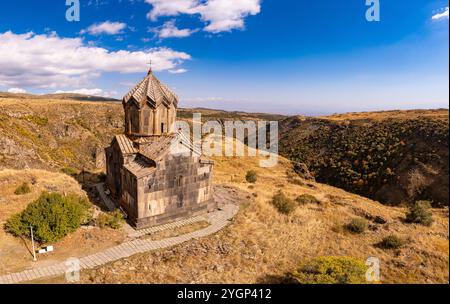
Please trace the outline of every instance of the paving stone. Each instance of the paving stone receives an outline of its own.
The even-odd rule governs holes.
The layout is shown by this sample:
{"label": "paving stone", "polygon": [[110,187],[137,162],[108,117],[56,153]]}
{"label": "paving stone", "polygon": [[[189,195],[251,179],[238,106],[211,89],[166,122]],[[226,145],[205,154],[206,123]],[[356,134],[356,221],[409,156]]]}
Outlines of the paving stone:
{"label": "paving stone", "polygon": [[67,267],[65,264],[66,263],[60,263],[55,265],[55,270],[58,274],[62,274],[66,273]]}
{"label": "paving stone", "polygon": [[46,276],[44,272],[43,272],[41,268],[37,268],[36,270],[37,274],[39,277],[40,278],[44,277]]}
{"label": "paving stone", "polygon": [[84,257],[80,259],[80,265],[83,269],[87,269],[91,266],[90,265],[88,261],[87,257]]}
{"label": "paving stone", "polygon": [[23,272],[20,274],[26,278],[26,280],[32,280],[31,275],[31,271],[29,270],[27,270]]}
{"label": "paving stone", "polygon": [[39,276],[36,271],[31,271],[29,274],[29,275],[31,278],[31,280],[35,280],[35,279],[39,278]]}
{"label": "paving stone", "polygon": [[95,265],[95,264],[94,260],[92,256],[87,256],[85,259],[86,264],[90,265],[88,266],[90,267],[94,267]]}
{"label": "paving stone", "polygon": [[86,260],[80,259],[80,268],[83,269],[89,269],[89,266],[86,262]]}
{"label": "paving stone", "polygon": [[100,265],[104,263],[102,262],[101,258],[97,255],[99,254],[97,254],[93,256],[93,262],[95,266],[95,267]]}
{"label": "paving stone", "polygon": [[12,283],[20,282],[21,280],[21,276],[20,278],[19,273],[15,273],[11,274]]}

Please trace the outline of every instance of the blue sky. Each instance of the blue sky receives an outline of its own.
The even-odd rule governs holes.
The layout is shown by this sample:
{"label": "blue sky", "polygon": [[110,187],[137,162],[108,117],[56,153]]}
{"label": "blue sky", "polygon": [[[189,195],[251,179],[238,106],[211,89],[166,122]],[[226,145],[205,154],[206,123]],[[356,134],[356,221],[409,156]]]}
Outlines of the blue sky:
{"label": "blue sky", "polygon": [[0,3],[0,91],[39,93],[68,92],[83,92],[120,98],[145,75],[150,59],[156,75],[180,96],[182,107],[199,107],[292,114],[305,114],[312,115],[353,111],[449,107],[448,1],[402,0],[380,0],[380,22],[366,21],[367,0],[80,0],[80,22],[67,22],[65,0],[41,1],[20,0]]}

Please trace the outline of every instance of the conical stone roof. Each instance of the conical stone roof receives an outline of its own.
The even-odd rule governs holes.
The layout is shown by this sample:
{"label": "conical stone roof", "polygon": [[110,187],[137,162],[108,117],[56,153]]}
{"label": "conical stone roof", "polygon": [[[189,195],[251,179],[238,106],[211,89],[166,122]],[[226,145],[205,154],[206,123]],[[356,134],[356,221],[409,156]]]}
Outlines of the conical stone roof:
{"label": "conical stone roof", "polygon": [[123,101],[124,103],[135,102],[139,108],[143,106],[147,103],[154,108],[158,107],[160,104],[164,104],[168,106],[172,104],[177,108],[178,106],[178,96],[174,93],[165,85],[154,76],[154,75],[151,69],[145,78],[134,87],[129,93],[124,96]]}

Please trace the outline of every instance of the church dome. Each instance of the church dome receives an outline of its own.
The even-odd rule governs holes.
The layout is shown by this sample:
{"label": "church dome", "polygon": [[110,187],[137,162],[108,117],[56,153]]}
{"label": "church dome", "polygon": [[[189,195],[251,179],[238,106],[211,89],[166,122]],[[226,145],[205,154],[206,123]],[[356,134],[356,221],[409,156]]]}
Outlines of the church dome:
{"label": "church dome", "polygon": [[132,89],[129,93],[125,95],[123,99],[123,103],[126,104],[130,102],[135,102],[140,109],[143,106],[147,103],[153,108],[157,108],[161,103],[169,107],[172,103],[176,109],[178,106],[178,96],[174,93],[165,85],[158,79],[153,74],[152,70],[150,70],[145,78]]}

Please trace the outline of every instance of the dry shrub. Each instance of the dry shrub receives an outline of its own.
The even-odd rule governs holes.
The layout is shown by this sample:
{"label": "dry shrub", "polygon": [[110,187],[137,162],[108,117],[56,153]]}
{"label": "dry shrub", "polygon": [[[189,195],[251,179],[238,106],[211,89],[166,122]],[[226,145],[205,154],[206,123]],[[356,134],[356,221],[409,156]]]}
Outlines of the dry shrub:
{"label": "dry shrub", "polygon": [[124,220],[123,214],[118,210],[114,211],[106,213],[100,213],[96,220],[97,226],[101,228],[105,228],[108,227],[114,229],[119,229],[122,227]]}
{"label": "dry shrub", "polygon": [[257,179],[257,172],[253,170],[249,170],[246,174],[246,178],[245,176],[247,182],[252,183],[256,183]]}
{"label": "dry shrub", "polygon": [[298,203],[302,205],[309,204],[320,204],[320,202],[315,196],[308,194],[303,194],[299,196],[294,200]]}
{"label": "dry shrub", "polygon": [[432,216],[431,207],[431,203],[428,201],[417,201],[416,203],[411,206],[410,207],[409,211],[406,215],[406,222],[411,223],[416,223],[421,224],[427,226],[431,226],[434,220],[433,220]]}
{"label": "dry shrub", "polygon": [[14,194],[18,195],[22,195],[27,194],[31,192],[31,188],[29,184],[27,182],[23,182],[14,192]]}
{"label": "dry shrub", "polygon": [[422,174],[421,170],[416,168],[416,169],[411,170],[408,174],[409,183],[409,187],[407,188],[407,192],[409,197],[414,197],[422,192],[429,184],[430,183],[425,175]]}
{"label": "dry shrub", "polygon": [[346,225],[346,229],[351,232],[359,234],[364,232],[368,227],[368,221],[362,218],[356,218]]}
{"label": "dry shrub", "polygon": [[380,243],[376,244],[378,245],[378,247],[386,249],[398,249],[404,246],[405,245],[405,241],[399,237],[395,235],[392,234],[384,238],[383,239]]}
{"label": "dry shrub", "polygon": [[293,200],[288,197],[282,192],[281,191],[276,194],[273,197],[271,202],[274,207],[276,207],[279,212],[286,215],[291,213],[296,209],[297,205]]}

